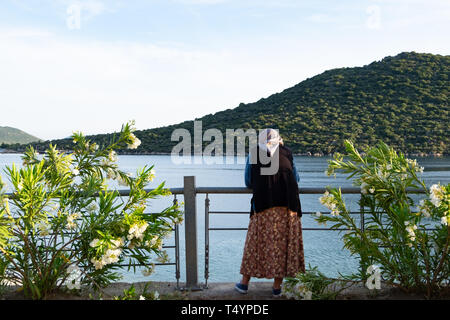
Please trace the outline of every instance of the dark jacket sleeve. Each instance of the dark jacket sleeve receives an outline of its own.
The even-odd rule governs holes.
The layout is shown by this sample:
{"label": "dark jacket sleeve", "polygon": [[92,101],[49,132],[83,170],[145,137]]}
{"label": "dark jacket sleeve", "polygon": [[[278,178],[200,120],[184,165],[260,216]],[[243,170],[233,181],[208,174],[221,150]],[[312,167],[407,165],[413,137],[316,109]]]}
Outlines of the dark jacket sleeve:
{"label": "dark jacket sleeve", "polygon": [[300,182],[300,177],[297,170],[293,157],[291,149],[285,146],[283,147],[289,151],[289,159],[291,163],[293,170],[294,175],[298,184],[299,180]]}
{"label": "dark jacket sleeve", "polygon": [[293,165],[293,170],[296,178],[297,184],[300,180],[300,177],[298,173],[297,169],[295,165],[295,164],[294,160],[292,163]]}
{"label": "dark jacket sleeve", "polygon": [[245,177],[245,184],[247,188],[251,188],[251,166],[249,158],[250,158],[250,155],[248,155],[246,161],[244,179]]}

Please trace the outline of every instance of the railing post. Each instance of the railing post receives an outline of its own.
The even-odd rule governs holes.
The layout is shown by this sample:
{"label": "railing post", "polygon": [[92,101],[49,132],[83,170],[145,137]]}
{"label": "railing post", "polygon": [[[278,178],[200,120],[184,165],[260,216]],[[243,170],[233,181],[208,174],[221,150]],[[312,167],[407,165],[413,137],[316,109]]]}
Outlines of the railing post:
{"label": "railing post", "polygon": [[205,276],[204,274],[205,280],[205,284],[204,289],[208,289],[209,268],[209,207],[210,201],[207,192],[205,200]]}
{"label": "railing post", "polygon": [[[178,291],[180,288],[179,284],[180,276],[180,257],[179,250],[180,246],[179,235],[179,228],[178,224],[175,224],[174,230],[175,236],[175,270],[176,279],[177,283],[176,288]],[[178,201],[175,193],[174,196],[173,204],[178,206]]]}
{"label": "railing post", "polygon": [[196,200],[196,195],[195,176],[184,176],[184,194],[185,220],[185,232],[186,274],[186,289],[191,290],[201,290],[198,284],[198,271],[197,238],[197,223]]}

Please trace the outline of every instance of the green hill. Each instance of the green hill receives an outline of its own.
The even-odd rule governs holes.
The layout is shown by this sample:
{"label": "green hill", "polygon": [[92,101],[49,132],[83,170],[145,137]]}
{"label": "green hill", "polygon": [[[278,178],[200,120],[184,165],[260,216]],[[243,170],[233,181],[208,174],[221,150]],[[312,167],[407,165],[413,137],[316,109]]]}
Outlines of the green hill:
{"label": "green hill", "polygon": [[[359,67],[333,69],[303,81],[292,87],[252,103],[242,103],[236,108],[206,115],[198,119],[203,121],[203,130],[210,128],[220,129],[225,136],[225,129],[251,128],[258,129],[266,127],[278,128],[286,144],[296,153],[317,153],[328,154],[343,150],[343,139],[352,139],[358,148],[373,145],[381,139],[396,149],[408,153],[429,153],[449,154],[449,104],[448,97],[450,86],[450,56],[405,52]],[[134,153],[157,152],[170,152],[173,146],[179,142],[170,142],[171,132],[176,128],[185,128],[193,132],[193,120],[169,126],[137,131],[136,136],[142,140],[142,144]],[[110,135],[99,135],[91,137],[100,144],[111,137]],[[61,147],[70,149],[70,140],[53,141]],[[43,149],[44,144],[34,145]]]}
{"label": "green hill", "polygon": [[0,126],[0,144],[28,144],[34,142],[42,141],[42,140],[27,133],[21,130],[14,128],[5,126],[5,127]]}

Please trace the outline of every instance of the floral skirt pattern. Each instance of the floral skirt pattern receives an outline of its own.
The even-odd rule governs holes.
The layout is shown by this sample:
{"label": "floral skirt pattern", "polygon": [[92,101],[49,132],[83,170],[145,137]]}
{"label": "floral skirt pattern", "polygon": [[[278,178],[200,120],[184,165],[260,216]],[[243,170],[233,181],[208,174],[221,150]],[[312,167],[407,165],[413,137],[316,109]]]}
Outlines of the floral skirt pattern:
{"label": "floral skirt pattern", "polygon": [[304,273],[305,269],[301,220],[297,215],[297,213],[290,210],[286,207],[273,207],[260,212],[253,214],[250,219],[244,250],[240,271],[240,274],[258,278],[276,278],[293,277],[300,271]]}

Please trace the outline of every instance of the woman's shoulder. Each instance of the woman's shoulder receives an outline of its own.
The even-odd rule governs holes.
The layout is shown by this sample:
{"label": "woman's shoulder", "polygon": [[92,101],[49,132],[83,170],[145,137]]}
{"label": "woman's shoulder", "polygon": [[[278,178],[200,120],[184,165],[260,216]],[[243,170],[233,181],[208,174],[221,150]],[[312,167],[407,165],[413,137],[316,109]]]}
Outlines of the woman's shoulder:
{"label": "woman's shoulder", "polygon": [[280,145],[280,150],[283,150],[289,154],[292,155],[292,150],[288,147],[284,145]]}

